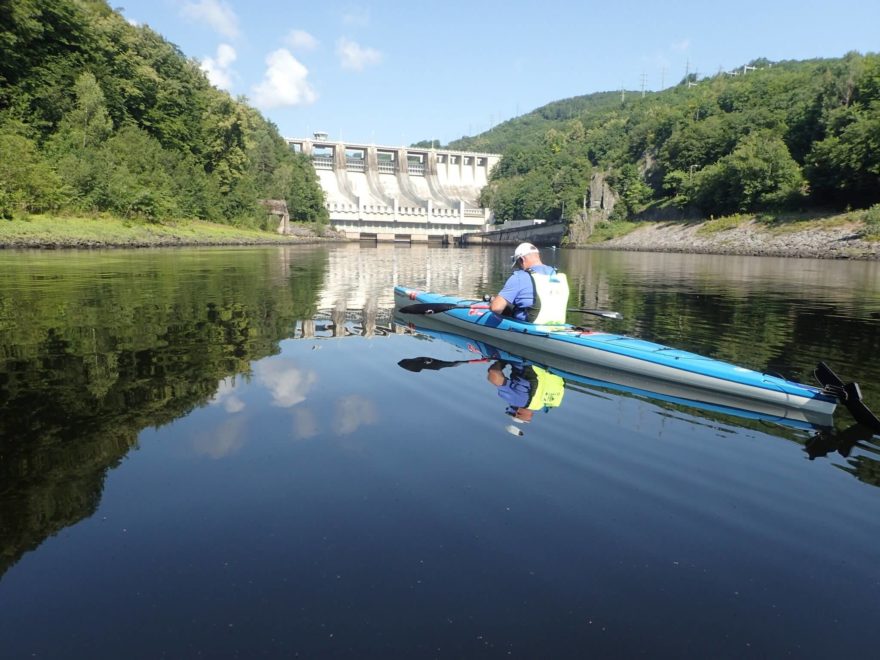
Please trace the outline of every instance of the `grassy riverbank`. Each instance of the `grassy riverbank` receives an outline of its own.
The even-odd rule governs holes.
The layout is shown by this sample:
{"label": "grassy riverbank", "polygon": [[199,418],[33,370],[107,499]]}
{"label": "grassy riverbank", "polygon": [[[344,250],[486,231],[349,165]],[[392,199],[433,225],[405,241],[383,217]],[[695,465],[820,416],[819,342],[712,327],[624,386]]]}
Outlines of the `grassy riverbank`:
{"label": "grassy riverbank", "polygon": [[284,235],[227,225],[198,221],[155,223],[140,222],[104,216],[96,217],[63,217],[47,215],[32,215],[9,220],[0,220],[0,247],[11,248],[84,248],[107,247],[151,247],[193,245],[237,245],[280,244],[324,240],[325,226],[305,223],[295,225],[296,235]]}

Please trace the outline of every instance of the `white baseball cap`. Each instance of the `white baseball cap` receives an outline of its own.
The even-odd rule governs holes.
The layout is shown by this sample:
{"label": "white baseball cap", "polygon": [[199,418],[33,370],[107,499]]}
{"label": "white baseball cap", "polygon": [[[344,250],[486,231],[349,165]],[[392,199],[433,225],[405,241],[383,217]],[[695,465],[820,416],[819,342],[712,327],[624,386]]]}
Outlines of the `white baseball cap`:
{"label": "white baseball cap", "polygon": [[534,253],[538,253],[539,251],[537,247],[530,243],[522,243],[517,246],[513,256],[514,261],[520,259],[529,254]]}

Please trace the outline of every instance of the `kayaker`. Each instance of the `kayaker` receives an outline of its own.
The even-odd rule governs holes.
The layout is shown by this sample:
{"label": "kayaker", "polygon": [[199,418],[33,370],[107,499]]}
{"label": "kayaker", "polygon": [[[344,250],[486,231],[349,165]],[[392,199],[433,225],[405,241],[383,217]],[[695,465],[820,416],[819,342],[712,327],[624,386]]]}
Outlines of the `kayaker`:
{"label": "kayaker", "polygon": [[[498,390],[498,395],[509,404],[504,411],[519,423],[527,423],[531,421],[535,411],[558,407],[562,401],[564,393],[564,382],[562,378],[536,365],[524,365],[497,360],[488,367],[487,378]],[[505,377],[504,368],[510,363],[510,377]]]}
{"label": "kayaker", "polygon": [[496,314],[510,316],[519,320],[545,325],[565,323],[569,290],[566,276],[555,269],[542,263],[539,250],[532,243],[520,243],[512,256],[514,270],[499,293],[490,300],[490,308]]}

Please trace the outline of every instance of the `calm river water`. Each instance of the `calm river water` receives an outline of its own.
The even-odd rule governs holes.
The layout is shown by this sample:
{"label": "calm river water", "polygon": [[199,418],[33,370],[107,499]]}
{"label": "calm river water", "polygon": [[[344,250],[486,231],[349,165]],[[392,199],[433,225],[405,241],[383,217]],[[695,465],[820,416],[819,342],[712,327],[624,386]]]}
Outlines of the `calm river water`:
{"label": "calm river water", "polygon": [[[834,429],[801,429],[713,412],[602,387],[570,387],[560,405],[509,434],[510,420],[482,362],[415,373],[397,366],[402,359],[469,360],[473,355],[447,342],[413,334],[392,320],[394,283],[467,296],[496,291],[507,275],[509,250],[342,245],[247,249],[0,253],[0,656],[13,657],[371,656],[382,657],[866,657],[880,647],[880,438],[855,431],[841,408]],[[567,271],[572,285],[572,305],[616,309],[625,320],[574,319],[810,382],[815,362],[824,358],[842,377],[859,381],[873,410],[880,411],[880,264],[780,259],[547,250],[545,259]]]}

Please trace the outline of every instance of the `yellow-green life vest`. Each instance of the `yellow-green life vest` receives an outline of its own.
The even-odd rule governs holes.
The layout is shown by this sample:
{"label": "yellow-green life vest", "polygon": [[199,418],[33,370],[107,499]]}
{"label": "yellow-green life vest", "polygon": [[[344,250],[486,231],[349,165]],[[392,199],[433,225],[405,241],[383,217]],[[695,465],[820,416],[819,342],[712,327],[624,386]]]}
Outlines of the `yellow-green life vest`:
{"label": "yellow-green life vest", "polygon": [[540,410],[544,408],[552,408],[557,407],[561,404],[564,394],[564,382],[562,378],[543,369],[533,365],[532,367],[537,379],[537,383],[527,408],[533,410]]}

